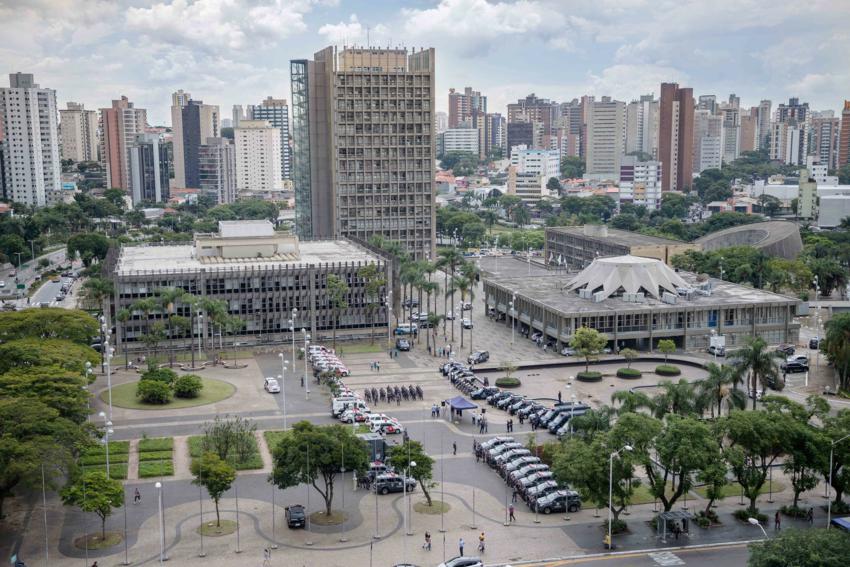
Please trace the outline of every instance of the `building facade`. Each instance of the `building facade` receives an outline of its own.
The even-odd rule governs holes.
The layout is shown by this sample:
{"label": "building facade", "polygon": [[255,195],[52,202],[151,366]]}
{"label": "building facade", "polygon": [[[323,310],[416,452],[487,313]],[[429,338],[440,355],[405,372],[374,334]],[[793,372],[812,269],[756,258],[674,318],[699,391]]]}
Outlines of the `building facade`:
{"label": "building facade", "polygon": [[498,113],[489,113],[486,118],[488,122],[487,131],[488,136],[487,143],[487,150],[488,154],[493,153],[496,149],[500,150],[503,157],[507,157],[507,123],[505,117]]}
{"label": "building facade", "polygon": [[475,91],[470,87],[465,87],[463,92],[457,92],[454,88],[450,88],[448,98],[449,111],[448,116],[448,129],[458,128],[464,122],[471,121],[474,114],[480,114],[483,116],[487,114],[487,97],[482,95],[479,91]]}
{"label": "building facade", "polygon": [[850,163],[850,100],[845,100],[841,117],[838,156],[836,168],[840,168]]}
{"label": "building facade", "polygon": [[443,138],[443,153],[456,152],[462,152],[479,154],[479,133],[477,129],[469,128],[449,128],[442,134]]}
{"label": "building facade", "polygon": [[130,191],[130,147],[135,143],[137,135],[144,133],[147,122],[145,109],[138,109],[125,95],[119,99],[112,101],[111,108],[101,108],[100,127],[102,148],[101,153],[106,172],[107,186]]}
{"label": "building facade", "polygon": [[431,49],[409,52],[405,49],[337,49],[330,47],[315,54],[312,60],[291,61],[293,108],[294,185],[296,202],[296,225],[299,235],[315,238],[352,237],[365,242],[374,234],[399,242],[417,258],[435,255],[435,170],[436,136],[434,132],[435,88],[435,51]]}
{"label": "building facade", "polygon": [[280,137],[280,149],[281,179],[291,179],[291,153],[289,119],[289,107],[286,99],[276,99],[269,96],[258,105],[249,105],[247,114],[248,120],[265,120],[274,128],[278,129]]}
{"label": "building facade", "polygon": [[172,94],[172,105],[171,109],[173,138],[174,187],[185,188],[198,188],[200,183],[198,158],[200,147],[207,138],[215,138],[220,136],[220,124],[219,107],[215,105],[206,105],[201,101],[193,100],[190,93],[184,92],[182,89]]}
{"label": "building facade", "polygon": [[586,179],[614,180],[619,178],[620,168],[625,150],[625,120],[626,106],[624,102],[613,100],[609,97],[602,97],[600,101],[594,101],[588,105],[587,124]]}
{"label": "building facade", "polygon": [[236,174],[238,191],[262,193],[273,191],[281,191],[283,187],[282,171],[280,165],[281,153],[280,149],[281,137],[279,129],[271,126],[269,122],[262,120],[246,120],[240,121],[240,126],[234,129],[234,137],[237,167]]}
{"label": "building facade", "polygon": [[810,154],[815,156],[817,163],[824,165],[829,169],[837,169],[839,160],[839,140],[840,122],[839,118],[830,116],[818,116],[811,119],[811,131]]}
{"label": "building facade", "polygon": [[516,167],[518,173],[523,174],[531,174],[543,177],[547,180],[553,177],[558,178],[560,173],[560,155],[558,150],[552,150],[532,149],[522,146],[515,146],[512,150],[510,157],[512,166]]}
{"label": "building facade", "polygon": [[640,100],[629,103],[626,108],[626,153],[642,152],[656,159],[658,154],[658,147],[659,125],[658,121],[659,111],[659,102],[654,99],[654,94],[640,96]]}
{"label": "building facade", "polygon": [[722,116],[712,114],[708,109],[697,109],[694,114],[693,173],[698,174],[708,169],[719,169],[722,165]]}
{"label": "building facade", "polygon": [[689,88],[681,88],[675,83],[662,83],[659,113],[659,160],[663,165],[662,191],[681,191],[686,187],[690,187],[693,169],[693,146],[694,108],[693,90]]}
{"label": "building facade", "polygon": [[98,148],[99,144],[97,111],[85,110],[84,105],[76,102],[67,102],[67,109],[60,109],[60,135],[61,139],[60,154],[63,159],[70,159],[77,162],[98,160]]}
{"label": "building facade", "polygon": [[218,204],[226,204],[233,203],[236,199],[237,193],[236,154],[234,143],[228,139],[221,137],[217,138],[208,138],[201,147],[199,153],[199,165],[200,187],[201,194],[212,199]]}
{"label": "building facade", "polygon": [[130,164],[130,192],[134,206],[143,203],[156,203],[167,202],[170,196],[169,189],[170,153],[166,145],[158,134],[141,133],[136,135],[134,142],[129,148]]}
{"label": "building facade", "polygon": [[628,201],[638,205],[646,206],[650,210],[656,210],[661,204],[661,185],[663,165],[657,161],[641,161],[635,156],[624,156],[621,166],[619,179],[620,201]]}
{"label": "building facade", "polygon": [[55,91],[36,84],[32,74],[14,73],[9,75],[10,86],[0,88],[0,121],[3,131],[2,135],[4,182],[4,195],[6,199],[36,207],[43,207],[61,200],[61,163],[59,147],[59,127]]}

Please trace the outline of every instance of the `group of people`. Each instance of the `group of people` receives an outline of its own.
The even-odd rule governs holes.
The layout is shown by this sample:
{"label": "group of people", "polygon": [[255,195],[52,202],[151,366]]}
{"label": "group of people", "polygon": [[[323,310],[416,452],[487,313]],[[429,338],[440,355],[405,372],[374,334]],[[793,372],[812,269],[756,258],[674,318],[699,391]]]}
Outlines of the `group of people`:
{"label": "group of people", "polygon": [[370,370],[374,372],[380,372],[380,362],[378,361],[372,361],[370,364]]}
{"label": "group of people", "polygon": [[448,343],[448,345],[440,347],[436,347],[436,354],[442,358],[450,359],[453,354],[452,345]]}
{"label": "group of people", "polygon": [[509,432],[513,432],[513,420],[511,417],[506,423],[506,432],[511,433]]}

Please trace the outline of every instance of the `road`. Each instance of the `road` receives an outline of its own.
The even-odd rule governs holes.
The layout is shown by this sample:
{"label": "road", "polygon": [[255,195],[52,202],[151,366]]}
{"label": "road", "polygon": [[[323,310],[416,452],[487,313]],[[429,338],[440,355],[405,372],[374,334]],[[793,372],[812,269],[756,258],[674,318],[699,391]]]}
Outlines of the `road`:
{"label": "road", "polygon": [[713,567],[717,565],[746,565],[749,555],[746,544],[735,543],[721,546],[677,550],[673,551],[641,552],[627,552],[619,555],[599,556],[550,562],[524,564],[524,567],[557,567],[573,565],[592,565],[596,567],[662,567],[684,565],[695,567]]}

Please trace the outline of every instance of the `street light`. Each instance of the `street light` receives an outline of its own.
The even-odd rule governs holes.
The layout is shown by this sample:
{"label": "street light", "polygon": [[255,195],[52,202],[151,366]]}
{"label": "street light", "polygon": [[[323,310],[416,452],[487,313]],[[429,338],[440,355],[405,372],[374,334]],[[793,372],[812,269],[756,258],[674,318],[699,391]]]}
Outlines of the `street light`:
{"label": "street light", "polygon": [[109,419],[112,420],[113,410],[111,380],[111,361],[114,350],[110,345],[108,339],[104,342],[102,347],[105,353],[105,360],[108,391],[108,397]]}
{"label": "street light", "polygon": [[757,518],[751,517],[748,520],[749,524],[759,527],[763,533],[766,539],[768,537],[764,528],[760,523]]}
{"label": "street light", "polygon": [[279,357],[281,361],[281,374],[279,378],[282,397],[283,409],[283,425],[285,430],[287,427],[287,416],[286,403],[285,380],[285,365],[289,363],[289,361],[285,360],[283,353],[279,353]]}
{"label": "street light", "polygon": [[391,330],[392,325],[391,321],[392,317],[392,292],[390,289],[387,293],[385,301],[386,301],[387,313],[387,330],[388,344],[388,348],[392,345]]}
{"label": "street light", "polygon": [[198,359],[200,360],[201,356],[202,346],[204,336],[203,335],[202,326],[203,318],[203,314],[199,312],[198,315]]}
{"label": "street light", "polygon": [[112,428],[113,424],[111,420],[107,419],[107,417],[105,413],[101,411],[99,414],[100,418],[106,419],[105,424],[106,429],[105,431],[104,438],[100,441],[105,445],[106,459],[106,469],[107,477],[110,478],[110,465],[109,446],[109,442],[110,436],[115,432]]}
{"label": "street light", "polygon": [[613,549],[612,526],[612,503],[613,481],[613,459],[624,451],[632,452],[633,448],[629,445],[625,445],[617,451],[611,453],[609,457],[609,488],[608,511],[608,545],[609,549]]}
{"label": "street light", "polygon": [[415,461],[410,461],[407,468],[405,469],[405,473],[403,479],[403,484],[407,506],[405,506],[405,533],[409,536],[413,534],[410,528],[410,490],[408,490],[407,483],[410,476],[410,469],[417,466]]}
{"label": "street light", "polygon": [[515,337],[515,333],[516,313],[515,306],[516,296],[517,295],[513,294],[512,299],[509,303],[510,310],[510,314],[512,318],[512,325],[511,344],[514,345]]}
{"label": "street light", "polygon": [[158,492],[158,514],[160,549],[159,560],[161,564],[168,559],[165,553],[165,541],[163,519],[163,505],[162,482],[156,481],[155,486]]}
{"label": "street light", "polygon": [[[831,442],[830,452],[829,467],[829,480],[827,490],[832,486],[832,472],[833,468],[834,448],[836,445],[849,438],[850,438],[850,434],[848,434],[839,439],[835,441]],[[832,499],[828,498],[828,505],[827,526],[829,530],[831,522],[831,500]]]}
{"label": "street light", "polygon": [[305,328],[302,328],[302,333],[304,337],[304,358],[305,362],[304,371],[305,397],[305,399],[309,400],[310,389],[309,388],[308,365],[308,348],[310,344],[310,340],[311,336],[307,332]]}
{"label": "street light", "polygon": [[291,312],[291,319],[288,321],[289,325],[289,329],[291,333],[292,347],[292,352],[293,376],[294,374],[294,367],[296,358],[295,353],[295,335],[296,329],[295,324],[297,320],[298,310],[297,308],[293,308]]}

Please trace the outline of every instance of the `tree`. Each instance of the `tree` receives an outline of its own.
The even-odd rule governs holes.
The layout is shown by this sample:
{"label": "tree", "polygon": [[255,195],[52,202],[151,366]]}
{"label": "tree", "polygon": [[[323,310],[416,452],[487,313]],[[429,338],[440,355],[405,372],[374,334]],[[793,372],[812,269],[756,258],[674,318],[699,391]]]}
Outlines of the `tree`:
{"label": "tree", "polygon": [[[432,478],[433,459],[425,453],[421,443],[408,439],[400,445],[395,445],[390,448],[389,462],[396,470],[401,471],[409,469],[409,476],[418,482],[426,499],[428,507],[432,507],[432,502],[431,497],[428,491],[428,485]],[[415,466],[410,466],[411,463],[415,463]]]}
{"label": "tree", "polygon": [[826,324],[826,336],[819,347],[826,355],[829,361],[833,366],[838,376],[840,388],[846,391],[850,386],[850,313],[840,313],[833,316]]}
{"label": "tree", "polygon": [[846,163],[839,168],[837,173],[839,178],[839,184],[850,184],[850,163]]}
{"label": "tree", "polygon": [[782,530],[778,535],[749,544],[750,554],[747,565],[751,567],[807,566],[830,567],[844,567],[850,554],[850,535],[845,530],[816,528],[803,530],[795,529]]}
{"label": "tree", "polygon": [[830,471],[828,458],[821,463],[824,478],[832,478],[832,487],[836,493],[834,502],[835,506],[842,503],[842,496],[850,487],[850,443],[848,439],[843,442],[837,442],[850,433],[850,409],[842,409],[833,416],[823,416],[823,433],[830,444],[833,450],[832,468]]}
{"label": "tree", "polygon": [[136,300],[130,307],[131,312],[140,311],[143,313],[145,322],[145,336],[150,335],[151,327],[151,322],[150,318],[151,314],[159,308],[159,304],[154,297],[147,297]]}
{"label": "tree", "polygon": [[583,415],[571,417],[572,427],[574,434],[587,438],[591,438],[598,434],[609,431],[613,414],[612,408],[608,406],[601,406],[600,408],[586,411]]}
{"label": "tree", "polygon": [[175,380],[173,387],[174,395],[179,398],[197,398],[203,388],[203,382],[199,376],[191,374],[187,374],[179,377]]}
{"label": "tree", "polygon": [[92,306],[99,310],[103,310],[103,302],[114,294],[114,286],[111,280],[99,277],[93,277],[86,280],[82,285],[80,295],[84,302],[90,306]]}
{"label": "tree", "polygon": [[579,178],[583,176],[585,172],[585,162],[581,158],[574,156],[565,156],[562,160],[560,166],[561,178]]}
{"label": "tree", "polygon": [[0,398],[8,398],[31,399],[42,403],[58,412],[59,416],[78,424],[84,423],[89,413],[87,405],[89,394],[85,388],[87,381],[82,374],[53,365],[53,366],[16,367],[0,376]]}
{"label": "tree", "polygon": [[94,350],[87,346],[60,339],[49,339],[23,338],[0,343],[0,373],[5,373],[14,368],[41,366],[57,366],[82,375],[85,370],[85,362],[89,362],[93,365],[100,363],[100,358]]}
{"label": "tree", "polygon": [[97,233],[82,233],[74,235],[68,239],[67,246],[67,253],[70,258],[74,258],[78,254],[87,268],[95,260],[101,261],[105,258],[109,248],[109,239],[104,235]]}
{"label": "tree", "polygon": [[668,356],[676,351],[676,345],[674,340],[670,339],[663,339],[658,341],[656,349],[665,356],[665,365],[668,361]]}
{"label": "tree", "polygon": [[625,348],[620,350],[619,354],[625,359],[627,364],[628,369],[634,361],[639,356],[637,351],[633,349],[629,348]]}
{"label": "tree", "polygon": [[[763,389],[772,381],[777,385],[779,381],[779,374],[777,364],[777,353],[769,351],[766,341],[760,337],[752,337],[746,343],[744,347],[735,352],[733,363],[744,373],[749,372],[750,378],[748,385],[749,391],[754,392],[759,388],[760,383]],[[752,409],[756,409],[756,396],[752,395]]]}
{"label": "tree", "polygon": [[611,397],[614,404],[619,402],[620,406],[616,413],[621,414],[636,412],[641,409],[646,409],[653,413],[655,409],[654,402],[646,393],[631,390],[620,390],[613,393]]}
{"label": "tree", "polygon": [[327,275],[327,293],[328,301],[334,315],[333,338],[333,348],[336,349],[336,333],[339,323],[340,313],[342,309],[347,309],[349,305],[347,300],[347,296],[350,290],[348,284],[340,278],[334,274]]}
{"label": "tree", "polygon": [[[17,258],[19,266],[20,264],[20,258],[27,259],[30,255],[30,249],[27,245],[26,241],[19,235],[11,234],[0,235],[0,259],[4,262],[14,263]],[[17,257],[19,253],[21,256]]]}
{"label": "tree", "polygon": [[585,372],[589,372],[589,364],[591,360],[596,358],[603,350],[607,344],[608,340],[607,335],[591,328],[583,327],[576,330],[570,341],[570,346],[576,351],[578,355],[584,357],[586,362],[586,368]]}
{"label": "tree", "polygon": [[721,453],[715,459],[697,473],[697,480],[705,485],[707,503],[702,515],[709,517],[712,507],[715,501],[724,497],[723,488],[728,483],[727,476],[727,468]]}
{"label": "tree", "polygon": [[91,471],[82,474],[77,480],[63,490],[61,494],[64,505],[74,505],[78,507],[84,512],[94,512],[101,520],[101,538],[105,539],[105,522],[111,514],[114,508],[119,508],[124,505],[124,490],[122,482],[108,478],[104,471]]}
{"label": "tree", "polygon": [[382,272],[378,270],[377,265],[373,264],[369,264],[358,269],[358,276],[364,280],[364,292],[367,302],[367,310],[370,316],[371,321],[370,342],[374,344],[375,311],[377,311],[381,305],[381,299],[380,294],[387,282]]}
{"label": "tree", "polygon": [[28,309],[17,311],[0,312],[0,340],[7,341],[26,338],[62,339],[86,345],[91,344],[91,339],[97,336],[99,332],[99,326],[97,320],[89,314],[79,310],[72,310],[57,308],[47,308],[45,309]]}
{"label": "tree", "polygon": [[702,399],[697,403],[701,408],[709,407],[713,419],[715,415],[714,409],[716,404],[718,417],[722,415],[722,404],[726,401],[730,412],[732,408],[739,409],[744,409],[746,405],[746,394],[736,388],[730,386],[735,384],[740,373],[739,369],[732,365],[718,365],[712,362],[707,365],[708,376],[704,379],[695,383],[698,398]]}
{"label": "tree", "polygon": [[682,416],[695,415],[699,413],[695,404],[696,400],[694,393],[694,386],[685,379],[681,379],[677,382],[673,382],[669,380],[665,380],[659,383],[659,391],[653,398],[654,413],[657,418],[662,418],[669,414]]}
{"label": "tree", "polygon": [[141,380],[137,383],[136,396],[141,402],[156,405],[163,405],[171,402],[172,390],[168,384],[154,380]]}
{"label": "tree", "polygon": [[246,462],[256,453],[257,449],[255,434],[257,427],[255,423],[240,416],[230,417],[216,416],[212,422],[206,422],[203,427],[204,434],[201,444],[203,451],[215,453],[220,459],[232,464]]}
{"label": "tree", "polygon": [[551,177],[547,180],[546,187],[550,192],[554,192],[559,195],[562,189],[560,181],[555,177]]}
{"label": "tree", "polygon": [[195,477],[191,483],[206,488],[210,497],[214,501],[216,510],[216,526],[220,527],[220,521],[219,502],[222,495],[230,489],[236,477],[236,469],[213,452],[204,452],[202,456],[193,460],[191,464],[191,472]]}
{"label": "tree", "polygon": [[[326,515],[331,515],[334,492],[334,482],[344,459],[346,470],[354,470],[360,473],[364,472],[368,463],[368,455],[365,445],[353,432],[350,428],[339,425],[318,426],[306,421],[297,422],[282,438],[273,450],[273,469],[269,480],[282,490],[303,483],[309,483],[324,498]],[[321,476],[322,487],[318,484]]]}

